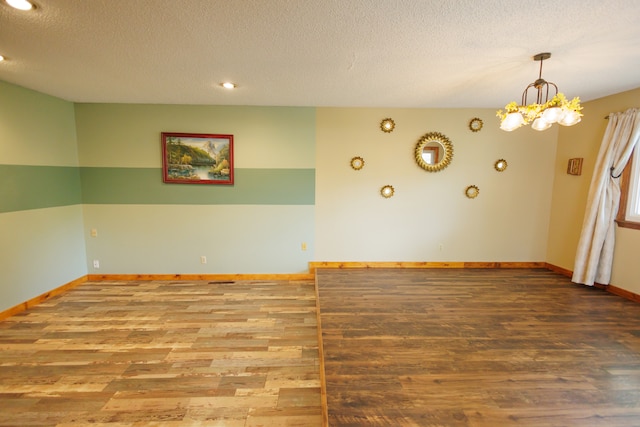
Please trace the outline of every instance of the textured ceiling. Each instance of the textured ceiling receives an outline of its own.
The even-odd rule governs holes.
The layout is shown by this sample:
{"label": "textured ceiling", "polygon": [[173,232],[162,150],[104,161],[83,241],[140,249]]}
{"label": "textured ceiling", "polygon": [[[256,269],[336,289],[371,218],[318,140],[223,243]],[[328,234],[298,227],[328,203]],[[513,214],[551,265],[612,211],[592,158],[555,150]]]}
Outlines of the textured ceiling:
{"label": "textured ceiling", "polygon": [[[74,102],[242,105],[405,107],[478,107],[499,108],[511,100],[519,101],[524,88],[538,77],[539,63],[532,60],[533,54],[549,51],[553,56],[544,62],[543,77],[557,84],[569,98],[579,96],[584,101],[640,87],[640,0],[531,0],[526,2],[485,0],[39,0],[35,12],[19,12],[0,1],[0,53],[9,59],[0,64],[0,79]],[[235,91],[222,90],[218,83],[229,80],[239,84]]]}

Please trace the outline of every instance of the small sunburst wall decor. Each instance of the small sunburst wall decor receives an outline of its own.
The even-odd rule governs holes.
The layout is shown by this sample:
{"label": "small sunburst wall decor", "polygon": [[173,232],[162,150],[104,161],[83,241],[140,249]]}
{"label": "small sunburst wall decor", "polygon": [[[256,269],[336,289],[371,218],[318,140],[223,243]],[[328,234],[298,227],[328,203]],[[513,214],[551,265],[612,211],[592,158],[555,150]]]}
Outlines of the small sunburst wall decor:
{"label": "small sunburst wall decor", "polygon": [[393,119],[389,118],[386,118],[382,120],[380,124],[380,128],[383,132],[388,133],[392,132],[393,131],[395,127],[395,123]]}

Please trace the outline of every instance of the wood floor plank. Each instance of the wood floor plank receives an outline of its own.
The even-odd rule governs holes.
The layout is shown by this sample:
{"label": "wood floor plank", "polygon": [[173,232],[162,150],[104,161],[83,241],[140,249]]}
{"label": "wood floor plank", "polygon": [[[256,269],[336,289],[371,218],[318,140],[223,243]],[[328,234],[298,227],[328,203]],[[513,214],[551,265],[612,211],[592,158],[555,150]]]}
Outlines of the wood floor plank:
{"label": "wood floor plank", "polygon": [[393,269],[331,270],[317,270],[317,276],[329,426],[450,426],[459,427],[533,426],[640,426],[640,305],[601,290],[572,284],[566,277],[545,270],[531,269],[474,270],[470,269],[412,270]]}
{"label": "wood floor plank", "polygon": [[201,425],[246,426],[321,426],[321,411],[315,290],[313,281],[283,281],[195,282],[130,281],[108,282],[89,282],[0,322],[0,426],[56,426],[60,427],[97,426],[173,426],[180,427]]}

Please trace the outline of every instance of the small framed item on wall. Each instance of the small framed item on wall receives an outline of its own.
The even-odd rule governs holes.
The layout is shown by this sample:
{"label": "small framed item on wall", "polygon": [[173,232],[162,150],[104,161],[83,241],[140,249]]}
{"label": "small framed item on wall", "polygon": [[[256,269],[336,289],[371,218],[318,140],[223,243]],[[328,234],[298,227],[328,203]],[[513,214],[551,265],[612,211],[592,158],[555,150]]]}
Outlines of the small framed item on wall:
{"label": "small framed item on wall", "polygon": [[168,183],[197,184],[220,184],[233,185],[234,179],[233,135],[213,134],[175,133],[163,132],[161,135],[163,164],[162,168],[163,182]]}
{"label": "small framed item on wall", "polygon": [[583,158],[572,158],[568,160],[567,174],[572,175],[577,175],[577,176],[581,175],[582,169]]}

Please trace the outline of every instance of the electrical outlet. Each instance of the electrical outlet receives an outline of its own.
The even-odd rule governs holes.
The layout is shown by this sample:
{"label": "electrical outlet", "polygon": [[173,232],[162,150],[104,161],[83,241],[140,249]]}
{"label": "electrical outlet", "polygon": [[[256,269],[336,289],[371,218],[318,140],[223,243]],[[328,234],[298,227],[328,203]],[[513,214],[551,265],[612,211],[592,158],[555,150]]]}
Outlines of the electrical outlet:
{"label": "electrical outlet", "polygon": [[307,250],[307,246],[306,242],[302,242],[301,245],[301,249],[302,251],[306,251]]}
{"label": "electrical outlet", "polygon": [[99,260],[93,260],[93,266],[95,269],[99,269],[100,267],[100,265]]}
{"label": "electrical outlet", "polygon": [[445,244],[441,243],[439,245],[439,251],[443,251],[444,247],[444,245]]}
{"label": "electrical outlet", "polygon": [[205,264],[207,263],[207,259],[206,256],[201,256],[200,258],[201,264]]}
{"label": "electrical outlet", "polygon": [[97,229],[94,228],[90,230],[90,233],[91,237],[96,237],[98,236],[98,232]]}

